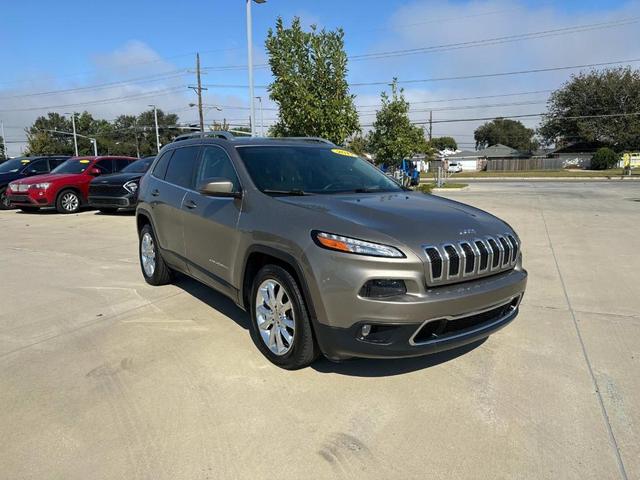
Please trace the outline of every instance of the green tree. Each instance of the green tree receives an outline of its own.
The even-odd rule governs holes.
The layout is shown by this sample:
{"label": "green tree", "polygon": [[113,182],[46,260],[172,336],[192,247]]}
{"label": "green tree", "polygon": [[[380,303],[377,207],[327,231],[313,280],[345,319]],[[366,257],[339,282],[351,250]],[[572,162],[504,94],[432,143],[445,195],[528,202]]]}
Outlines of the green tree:
{"label": "green tree", "polygon": [[604,147],[597,150],[591,162],[591,167],[595,170],[603,170],[607,169],[612,168],[617,164],[621,157],[613,150],[606,147]]}
{"label": "green tree", "polygon": [[574,76],[559,89],[552,93],[548,102],[548,111],[539,130],[540,135],[548,143],[564,144],[578,142],[597,142],[607,144],[619,151],[640,149],[640,115],[636,115],[640,110],[640,71],[626,67],[583,73]]}
{"label": "green tree", "polygon": [[477,128],[474,132],[474,137],[476,144],[476,148],[484,148],[498,144],[502,144],[521,151],[531,151],[538,148],[538,142],[534,139],[535,131],[526,127],[519,121],[501,118],[497,118],[492,121],[485,124]]}
{"label": "green tree", "polygon": [[281,17],[277,19],[275,30],[270,29],[266,41],[266,48],[269,55],[269,63],[274,80],[269,87],[270,98],[278,104],[279,108],[278,120],[270,131],[276,136],[317,136],[329,139],[337,144],[341,144],[359,128],[358,116],[353,102],[354,96],[350,94],[346,78],[347,72],[347,57],[344,47],[344,33],[341,28],[335,31],[317,30],[316,26],[311,26],[311,32],[303,32],[299,17],[294,17],[290,28],[285,28]]}
{"label": "green tree", "polygon": [[26,129],[27,139],[26,155],[40,155],[61,154],[74,155],[73,137],[54,133],[53,131],[72,132],[71,120],[62,115],[50,111],[46,116],[41,116],[36,119],[32,126]]}
{"label": "green tree", "polygon": [[391,97],[385,92],[381,92],[381,107],[376,114],[376,119],[374,123],[374,129],[371,135],[370,144],[371,151],[374,155],[377,162],[382,162],[392,165],[399,165],[403,159],[411,157],[417,153],[424,153],[430,150],[425,140],[423,130],[419,127],[411,124],[408,114],[410,105],[404,98],[403,89],[398,89],[397,80],[395,77],[391,87]]}
{"label": "green tree", "polygon": [[347,145],[349,149],[358,155],[362,156],[367,153],[370,153],[370,136],[361,134],[357,134],[351,138],[347,141]]}
{"label": "green tree", "polygon": [[[155,155],[157,152],[154,113],[153,109],[140,113],[137,119],[137,125],[135,129],[139,134],[139,146],[141,156]],[[161,146],[168,144],[177,136],[183,133],[180,129],[176,128],[180,118],[175,114],[168,114],[158,108],[157,112]]]}
{"label": "green tree", "polygon": [[447,136],[437,137],[433,138],[430,142],[430,146],[439,151],[447,149],[456,151],[458,147],[456,141],[453,137]]}

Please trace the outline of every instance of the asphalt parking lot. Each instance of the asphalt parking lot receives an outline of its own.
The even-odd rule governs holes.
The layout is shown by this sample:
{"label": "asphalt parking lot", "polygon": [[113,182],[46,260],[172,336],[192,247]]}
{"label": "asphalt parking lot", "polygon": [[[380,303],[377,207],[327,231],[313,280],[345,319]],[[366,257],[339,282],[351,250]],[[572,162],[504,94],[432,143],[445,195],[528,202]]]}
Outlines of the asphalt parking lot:
{"label": "asphalt parking lot", "polygon": [[139,271],[134,219],[130,214],[107,216],[91,211],[69,216],[0,211],[0,306],[0,476],[4,478],[124,479],[357,478],[495,478],[640,479],[640,186],[633,183],[535,183],[475,183],[465,190],[443,194],[485,209],[507,220],[521,235],[529,283],[518,320],[483,343],[445,355],[393,361],[354,360],[337,365],[326,361],[293,373],[276,368],[260,355],[248,336],[246,315],[225,298],[183,277],[174,286],[154,288],[145,284]]}

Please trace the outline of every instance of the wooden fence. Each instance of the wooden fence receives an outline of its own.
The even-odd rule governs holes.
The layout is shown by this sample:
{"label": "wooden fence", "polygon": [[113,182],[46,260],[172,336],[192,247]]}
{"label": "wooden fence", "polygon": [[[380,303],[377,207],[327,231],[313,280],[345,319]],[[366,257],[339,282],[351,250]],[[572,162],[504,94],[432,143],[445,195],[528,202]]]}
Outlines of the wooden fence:
{"label": "wooden fence", "polygon": [[492,159],[487,161],[487,171],[516,171],[539,170],[557,170],[565,167],[565,161],[561,158],[548,158],[535,157],[531,158],[497,159]]}

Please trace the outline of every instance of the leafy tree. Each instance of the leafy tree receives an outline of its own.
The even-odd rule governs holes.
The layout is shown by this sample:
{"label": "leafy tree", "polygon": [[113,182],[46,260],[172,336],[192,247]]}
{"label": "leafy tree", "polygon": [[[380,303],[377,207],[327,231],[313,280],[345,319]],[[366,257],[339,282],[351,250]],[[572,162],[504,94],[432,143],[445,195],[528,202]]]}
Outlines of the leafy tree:
{"label": "leafy tree", "polygon": [[52,131],[72,132],[72,127],[71,120],[62,115],[53,112],[49,112],[46,117],[42,116],[38,117],[32,126],[26,129],[27,137],[27,142],[26,155],[33,155],[62,154],[74,155],[73,137],[69,136],[56,134]]}
{"label": "leafy tree", "polygon": [[617,164],[620,158],[616,152],[609,148],[604,147],[597,150],[591,162],[591,168],[595,170],[603,170],[607,169],[612,168]]}
{"label": "leafy tree", "polygon": [[497,118],[492,121],[485,124],[477,128],[474,132],[474,137],[476,144],[476,148],[484,148],[498,144],[502,144],[521,151],[531,151],[538,148],[538,143],[534,138],[535,131],[526,127],[519,121],[501,118]]}
{"label": "leafy tree", "polygon": [[347,57],[344,47],[344,33],[340,28],[335,31],[317,30],[316,26],[311,26],[311,32],[303,32],[299,17],[294,17],[290,28],[285,28],[281,17],[277,19],[275,30],[269,29],[266,44],[270,66],[274,79],[269,88],[270,98],[279,105],[279,119],[270,131],[276,136],[317,136],[329,139],[337,144],[342,144],[350,135],[359,130],[358,116],[353,102],[354,96],[350,94],[346,78],[347,72]]}
{"label": "leafy tree", "polygon": [[[610,145],[617,150],[636,150],[640,148],[640,115],[634,114],[640,111],[640,71],[626,67],[583,73],[574,76],[559,89],[551,94],[548,104],[548,112],[539,131],[544,140],[548,143],[599,142]],[[605,117],[600,115],[631,114]]]}
{"label": "leafy tree", "polygon": [[370,152],[370,136],[364,136],[360,134],[357,134],[347,141],[347,145],[349,149],[358,155],[362,156],[363,155]]}
{"label": "leafy tree", "polygon": [[381,107],[376,114],[376,118],[370,141],[370,148],[375,157],[377,162],[382,162],[397,166],[405,158],[411,157],[417,153],[426,152],[429,148],[424,138],[423,130],[419,127],[412,125],[408,116],[409,104],[404,98],[403,89],[398,88],[396,78],[391,85],[391,97],[385,92],[381,92]]}
{"label": "leafy tree", "polygon": [[[139,145],[141,156],[155,155],[157,152],[154,113],[153,109],[140,113],[137,119],[137,125],[135,129],[139,134]],[[174,138],[182,133],[180,129],[176,128],[180,118],[175,114],[168,114],[158,108],[157,112],[161,146],[165,145],[171,142]]]}
{"label": "leafy tree", "polygon": [[453,137],[447,136],[437,137],[433,138],[430,142],[430,146],[439,151],[447,149],[456,151],[458,147],[457,143]]}

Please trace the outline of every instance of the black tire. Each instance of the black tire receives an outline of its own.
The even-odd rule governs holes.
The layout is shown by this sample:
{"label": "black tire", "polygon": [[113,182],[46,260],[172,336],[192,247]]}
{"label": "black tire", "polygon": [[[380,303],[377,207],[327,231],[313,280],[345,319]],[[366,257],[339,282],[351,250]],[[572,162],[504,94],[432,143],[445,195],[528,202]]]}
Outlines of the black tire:
{"label": "black tire", "polygon": [[10,204],[6,195],[6,188],[4,189],[0,189],[0,210],[8,210],[12,208]]}
{"label": "black tire", "polygon": [[[56,202],[56,208],[58,213],[65,214],[72,214],[76,213],[80,210],[81,204],[81,199],[79,194],[75,190],[67,189],[60,192],[57,197]],[[69,206],[65,200],[70,196],[74,196],[76,200],[73,204],[73,206]]]}
{"label": "black tire", "polygon": [[27,213],[34,213],[39,211],[39,209],[38,207],[34,207],[22,206],[23,207],[18,207],[22,212]]}
{"label": "black tire", "polygon": [[[251,311],[250,331],[253,342],[265,357],[279,367],[290,370],[294,370],[306,367],[313,363],[321,354],[315,341],[308,311],[304,297],[295,278],[286,270],[276,265],[265,265],[257,274],[253,282],[250,305]],[[257,322],[256,307],[256,299],[260,285],[265,281],[270,279],[274,280],[285,287],[286,295],[291,302],[294,314],[295,330],[292,345],[288,352],[282,355],[278,355],[271,351],[262,339]]]}
{"label": "black tire", "polygon": [[102,213],[105,214],[114,214],[119,210],[116,208],[101,208],[97,209]]}
{"label": "black tire", "polygon": [[[154,286],[159,286],[169,284],[173,281],[173,272],[164,261],[157,246],[158,244],[154,231],[150,224],[146,224],[141,230],[139,236],[139,248],[138,250],[141,270],[144,278],[147,283]],[[149,234],[152,240],[155,252],[155,267],[152,275],[149,275],[145,269],[143,262],[142,249],[143,238]]]}

